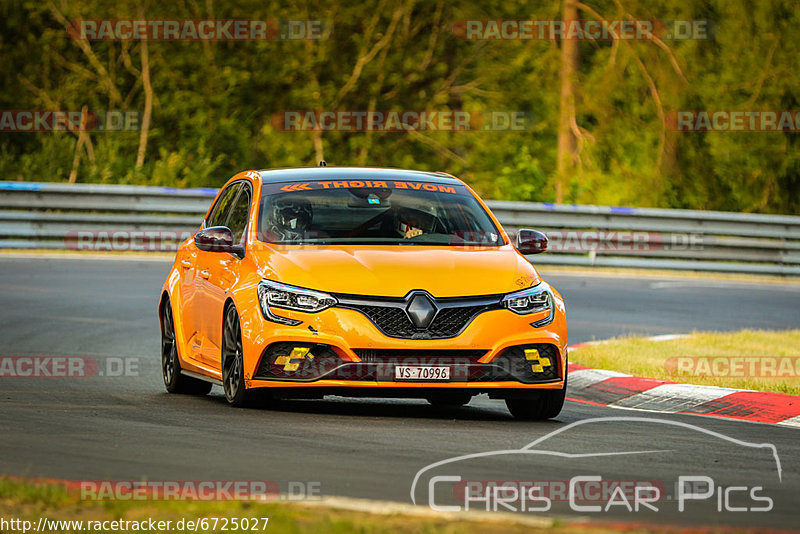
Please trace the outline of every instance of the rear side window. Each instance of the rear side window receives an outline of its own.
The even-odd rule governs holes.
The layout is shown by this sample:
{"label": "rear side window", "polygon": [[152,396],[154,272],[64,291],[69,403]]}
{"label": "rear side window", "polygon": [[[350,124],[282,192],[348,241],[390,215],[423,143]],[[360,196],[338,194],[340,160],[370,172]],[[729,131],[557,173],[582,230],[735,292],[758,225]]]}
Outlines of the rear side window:
{"label": "rear side window", "polygon": [[220,196],[206,222],[206,227],[220,226],[224,226],[232,203],[235,199],[238,192],[241,187],[241,182],[237,182],[229,186]]}
{"label": "rear side window", "polygon": [[245,230],[248,222],[251,199],[251,194],[250,187],[244,186],[241,191],[230,212],[226,226],[232,231],[234,239],[234,243],[241,243],[243,239]]}

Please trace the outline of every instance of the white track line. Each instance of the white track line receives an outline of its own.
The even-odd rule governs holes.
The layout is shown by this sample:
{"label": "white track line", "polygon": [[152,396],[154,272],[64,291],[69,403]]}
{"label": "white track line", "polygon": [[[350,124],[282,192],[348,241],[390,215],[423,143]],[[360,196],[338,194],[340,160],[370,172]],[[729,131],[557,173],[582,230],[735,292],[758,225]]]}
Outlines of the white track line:
{"label": "white track line", "polygon": [[779,425],[789,426],[791,427],[800,428],[800,416],[796,416],[798,417],[791,418],[777,423]]}
{"label": "white track line", "polygon": [[690,336],[690,334],[665,334],[663,335],[658,335],[647,338],[650,341],[659,342],[668,341],[685,338]]}
{"label": "white track line", "polygon": [[725,388],[684,384],[664,384],[638,394],[620,400],[608,406],[621,407],[652,411],[671,412],[686,411],[701,405],[709,401],[717,399],[741,390]]}
{"label": "white track line", "polygon": [[[721,398],[730,394],[749,390],[676,383],[672,384],[664,384],[606,405],[613,408],[664,413],[672,413],[689,411],[707,402]],[[589,368],[569,372],[568,396],[572,393],[587,388],[611,378],[632,376],[627,374],[606,370]],[[660,342],[673,340],[691,336],[691,334],[665,334],[646,338],[651,341]],[[777,423],[761,423],[765,424],[776,424],[800,429],[800,415]],[[567,347],[572,352],[583,346],[609,343],[614,340],[598,340],[579,344]],[[734,419],[743,422],[758,422],[745,419]],[[699,416],[706,417],[705,413]]]}
{"label": "white track line", "polygon": [[771,281],[759,284],[758,282],[736,279],[713,282],[706,282],[689,280],[685,281],[672,281],[654,282],[649,285],[651,289],[695,288],[700,289],[735,289],[739,288],[751,290],[757,290],[780,291],[787,289],[794,291],[799,289],[797,282],[790,279],[785,282],[779,281]]}
{"label": "white track line", "polygon": [[[579,343],[568,346],[568,350],[572,351],[579,350],[581,347],[588,346],[608,344],[616,341],[620,341],[620,339],[612,338],[613,339],[597,340]],[[663,334],[661,335],[657,335],[646,338],[647,341],[662,342],[689,337],[693,334]]]}
{"label": "white track line", "polygon": [[595,384],[611,378],[632,376],[626,374],[610,371],[598,369],[582,369],[574,371],[569,371],[568,389],[573,390],[587,388]]}

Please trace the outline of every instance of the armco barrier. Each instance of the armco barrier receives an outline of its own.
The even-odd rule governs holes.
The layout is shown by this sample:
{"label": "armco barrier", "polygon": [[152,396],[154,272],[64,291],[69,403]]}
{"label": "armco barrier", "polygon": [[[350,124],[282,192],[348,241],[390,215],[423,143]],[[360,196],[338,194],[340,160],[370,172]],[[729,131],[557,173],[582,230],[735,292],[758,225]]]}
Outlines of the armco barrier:
{"label": "armco barrier", "polygon": [[[528,227],[545,231],[551,239],[551,252],[530,258],[539,264],[651,268],[753,273],[800,276],[800,217],[701,211],[490,201],[489,206],[508,231]],[[0,182],[0,249],[49,249],[82,248],[76,233],[105,236],[112,241],[111,249],[125,249],[124,237],[126,233],[141,241],[166,243],[163,247],[144,246],[145,250],[174,250],[177,242],[194,232],[216,193],[216,189],[191,189],[114,185]]]}

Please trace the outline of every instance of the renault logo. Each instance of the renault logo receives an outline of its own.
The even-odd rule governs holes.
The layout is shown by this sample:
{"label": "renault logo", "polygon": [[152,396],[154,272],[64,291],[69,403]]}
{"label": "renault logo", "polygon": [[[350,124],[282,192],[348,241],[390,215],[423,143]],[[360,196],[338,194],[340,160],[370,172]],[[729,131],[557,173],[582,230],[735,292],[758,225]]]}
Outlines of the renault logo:
{"label": "renault logo", "polygon": [[406,308],[406,312],[414,326],[418,329],[427,329],[432,322],[437,312],[437,308],[433,301],[425,294],[421,293],[417,293],[410,300]]}

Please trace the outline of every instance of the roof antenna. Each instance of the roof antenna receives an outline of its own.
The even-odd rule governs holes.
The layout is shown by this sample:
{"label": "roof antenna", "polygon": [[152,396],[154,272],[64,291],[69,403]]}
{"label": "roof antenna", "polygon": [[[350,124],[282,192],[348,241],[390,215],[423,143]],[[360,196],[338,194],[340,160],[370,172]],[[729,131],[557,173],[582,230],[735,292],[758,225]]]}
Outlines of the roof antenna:
{"label": "roof antenna", "polygon": [[326,167],[327,165],[326,161],[325,160],[321,160],[319,163],[319,166],[322,167]]}

